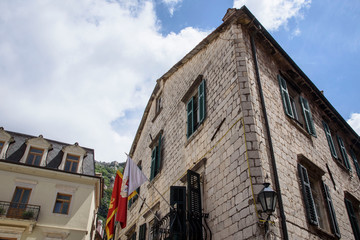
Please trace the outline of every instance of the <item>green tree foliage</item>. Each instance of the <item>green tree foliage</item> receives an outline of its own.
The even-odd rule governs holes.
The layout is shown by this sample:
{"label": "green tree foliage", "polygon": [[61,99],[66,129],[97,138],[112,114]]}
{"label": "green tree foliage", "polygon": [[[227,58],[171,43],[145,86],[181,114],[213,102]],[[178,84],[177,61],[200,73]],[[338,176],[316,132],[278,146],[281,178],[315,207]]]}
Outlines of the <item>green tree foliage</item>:
{"label": "green tree foliage", "polygon": [[115,178],[117,169],[118,170],[123,171],[124,163],[123,164],[119,164],[115,162],[110,163],[96,162],[95,165],[95,172],[100,173],[102,173],[102,176],[104,180],[105,188],[103,196],[99,207],[98,214],[99,219],[103,220],[103,224],[105,225],[106,220],[108,212],[108,208],[112,193],[113,188],[111,185],[112,182]]}

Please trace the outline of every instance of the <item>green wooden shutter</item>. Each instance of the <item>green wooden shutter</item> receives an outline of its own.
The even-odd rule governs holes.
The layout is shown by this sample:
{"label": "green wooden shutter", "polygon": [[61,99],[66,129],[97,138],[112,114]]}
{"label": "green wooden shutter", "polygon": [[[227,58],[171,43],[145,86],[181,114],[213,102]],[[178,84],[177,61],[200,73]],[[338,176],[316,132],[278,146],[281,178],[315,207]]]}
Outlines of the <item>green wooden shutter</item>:
{"label": "green wooden shutter", "polygon": [[347,155],[346,149],[343,142],[342,138],[339,136],[337,136],[338,144],[339,142],[340,149],[344,162],[345,165],[348,170],[351,170],[351,166]]}
{"label": "green wooden shutter", "polygon": [[318,226],[318,218],[312,193],[309,179],[307,171],[305,167],[300,164],[298,164],[298,169],[301,182],[303,195],[306,208],[307,216],[310,224]]}
{"label": "green wooden shutter", "polygon": [[331,222],[331,228],[333,233],[339,238],[341,237],[340,232],[338,225],[338,222],[337,222],[335,210],[333,205],[328,186],[323,182],[322,182],[324,197],[327,204],[327,207],[329,215]]}
{"label": "green wooden shutter", "polygon": [[345,202],[347,211],[348,213],[349,219],[351,223],[352,229],[356,240],[360,240],[360,231],[357,218],[356,217],[354,209],[352,205],[351,201],[345,198]]}
{"label": "green wooden shutter", "polygon": [[311,135],[316,136],[316,133],[314,124],[312,116],[309,105],[308,101],[304,98],[300,96],[300,100],[304,117],[306,125],[307,130]]}
{"label": "green wooden shutter", "polygon": [[359,164],[356,157],[355,153],[351,150],[350,149],[350,154],[353,160],[354,165],[358,176],[360,179],[360,169]]}
{"label": "green wooden shutter", "polygon": [[326,122],[322,121],[323,125],[326,136],[329,146],[331,153],[334,158],[338,158],[337,155],[335,147],[333,141],[329,127]]}
{"label": "green wooden shutter", "polygon": [[193,97],[192,97],[187,104],[187,137],[189,138],[194,131],[193,114],[194,114],[193,109],[194,105],[194,101]]}
{"label": "green wooden shutter", "polygon": [[279,74],[278,77],[282,99],[285,112],[287,115],[293,118],[294,117],[292,109],[289,95],[286,82]]}
{"label": "green wooden shutter", "polygon": [[156,162],[157,150],[155,146],[152,151],[151,160],[151,165],[150,180],[152,180],[155,176],[155,166]]}
{"label": "green wooden shutter", "polygon": [[206,116],[206,102],[205,85],[205,80],[203,80],[200,84],[198,88],[198,95],[199,113],[199,123],[202,123],[204,120]]}
{"label": "green wooden shutter", "polygon": [[187,192],[188,190],[187,199],[188,214],[189,230],[189,236],[191,236],[192,237],[188,239],[192,239],[196,240],[199,239],[203,239],[202,224],[202,217],[201,219],[202,213],[201,199],[200,178],[200,174],[190,170],[188,170],[187,173]]}
{"label": "green wooden shutter", "polygon": [[139,229],[139,240],[146,240],[146,223],[145,223],[141,225]]}
{"label": "green wooden shutter", "polygon": [[162,159],[161,152],[161,147],[162,139],[162,135],[160,132],[158,143],[157,150],[157,154],[156,163],[155,176],[158,172],[159,173],[161,166],[161,157]]}

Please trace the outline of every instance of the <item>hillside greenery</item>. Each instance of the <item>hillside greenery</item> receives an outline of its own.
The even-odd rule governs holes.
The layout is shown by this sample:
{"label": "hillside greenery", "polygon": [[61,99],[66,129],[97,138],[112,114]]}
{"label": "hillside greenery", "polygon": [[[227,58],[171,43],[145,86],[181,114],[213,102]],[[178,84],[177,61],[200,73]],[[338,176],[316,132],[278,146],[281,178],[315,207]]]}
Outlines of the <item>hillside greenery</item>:
{"label": "hillside greenery", "polygon": [[111,184],[112,184],[115,178],[117,169],[118,170],[123,171],[123,166],[124,168],[125,163],[121,163],[113,162],[109,163],[101,162],[96,162],[95,165],[95,172],[100,173],[102,173],[102,176],[104,180],[104,192],[103,197],[100,204],[98,212],[98,218],[102,220],[104,225],[105,225],[108,212],[109,203],[111,198],[113,188]]}

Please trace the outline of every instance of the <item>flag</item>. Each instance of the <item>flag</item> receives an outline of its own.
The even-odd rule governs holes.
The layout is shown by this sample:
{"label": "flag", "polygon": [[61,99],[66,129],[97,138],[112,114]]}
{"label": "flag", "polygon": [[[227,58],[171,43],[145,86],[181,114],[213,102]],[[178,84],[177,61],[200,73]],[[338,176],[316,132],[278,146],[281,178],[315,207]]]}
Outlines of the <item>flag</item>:
{"label": "flag", "polygon": [[[140,169],[132,160],[128,155],[126,165],[124,172],[123,179],[121,187],[120,196],[120,205],[118,213],[115,220],[119,221],[122,228],[126,227],[127,209],[127,207],[126,209],[128,197],[130,199],[137,194],[136,193],[135,191],[135,195],[133,192],[145,182],[148,181],[146,177]],[[125,206],[126,207],[121,207],[121,206]]]}
{"label": "flag", "polygon": [[118,169],[115,179],[114,185],[110,202],[109,207],[106,223],[105,228],[107,236],[107,239],[111,239],[114,235],[115,214],[118,210],[120,197],[120,193],[122,182],[122,180],[123,176],[119,170]]}

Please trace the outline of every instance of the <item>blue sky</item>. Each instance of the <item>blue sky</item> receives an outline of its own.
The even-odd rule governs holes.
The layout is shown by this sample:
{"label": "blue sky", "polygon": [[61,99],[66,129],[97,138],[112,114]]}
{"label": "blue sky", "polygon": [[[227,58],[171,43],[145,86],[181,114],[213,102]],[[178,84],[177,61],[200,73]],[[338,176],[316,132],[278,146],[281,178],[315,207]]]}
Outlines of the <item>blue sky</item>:
{"label": "blue sky", "polygon": [[1,125],[7,130],[24,133],[70,143],[78,142],[82,146],[94,148],[97,161],[125,161],[125,153],[129,150],[144,109],[157,79],[221,23],[228,8],[246,5],[303,71],[315,84],[344,118],[360,133],[359,83],[360,69],[360,29],[357,25],[360,21],[360,2],[356,0],[341,1],[333,0],[312,1],[308,0],[119,0],[77,0],[28,1],[2,0],[0,5],[0,79],[2,98],[0,106]]}

